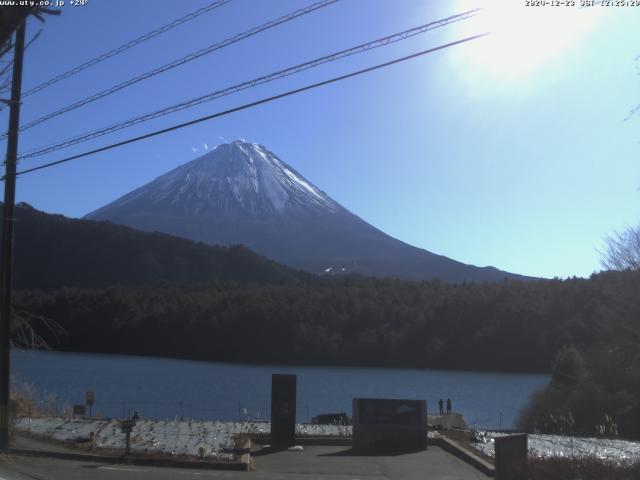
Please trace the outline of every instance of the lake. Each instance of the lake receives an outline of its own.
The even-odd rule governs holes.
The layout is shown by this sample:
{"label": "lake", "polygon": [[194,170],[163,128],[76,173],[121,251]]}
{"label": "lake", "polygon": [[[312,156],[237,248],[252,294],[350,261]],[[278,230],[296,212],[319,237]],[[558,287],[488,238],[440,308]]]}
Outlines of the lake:
{"label": "lake", "polygon": [[271,373],[289,373],[298,375],[297,394],[297,421],[303,422],[320,413],[337,412],[351,413],[351,398],[356,397],[426,399],[429,412],[436,412],[438,399],[452,398],[453,410],[462,413],[469,424],[485,428],[512,428],[518,414],[532,392],[548,383],[549,374],[529,374],[487,373],[435,370],[228,364],[146,357],[49,352],[13,351],[12,356],[12,381],[17,385],[31,384],[41,398],[49,394],[56,395],[58,408],[61,413],[64,406],[84,403],[85,393],[90,388],[96,395],[92,412],[118,418],[137,410],[144,418],[155,419],[184,417],[202,420],[236,420],[247,416],[252,419],[268,419],[270,415]]}

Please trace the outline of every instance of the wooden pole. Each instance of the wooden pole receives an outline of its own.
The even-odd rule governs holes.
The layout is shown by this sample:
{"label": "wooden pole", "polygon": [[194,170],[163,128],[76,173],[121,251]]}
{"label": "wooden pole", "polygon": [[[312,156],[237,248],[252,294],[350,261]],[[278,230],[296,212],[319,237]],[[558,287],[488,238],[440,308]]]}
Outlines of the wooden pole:
{"label": "wooden pole", "polygon": [[11,312],[13,257],[13,248],[16,171],[18,144],[18,138],[24,45],[25,41],[25,20],[16,29],[12,80],[6,160],[5,165],[5,180],[4,201],[2,223],[2,238],[0,246],[0,415],[0,452],[8,453],[10,440],[9,433],[10,358]]}

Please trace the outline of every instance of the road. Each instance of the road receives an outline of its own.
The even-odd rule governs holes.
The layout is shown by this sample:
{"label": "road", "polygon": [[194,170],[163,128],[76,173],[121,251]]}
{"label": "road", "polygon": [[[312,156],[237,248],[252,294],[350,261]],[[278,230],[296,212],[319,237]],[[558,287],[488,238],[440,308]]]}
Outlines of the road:
{"label": "road", "polygon": [[94,463],[96,462],[63,460],[51,458],[14,456],[11,460],[0,463],[0,480],[117,480],[221,479],[291,480],[295,479],[316,480],[477,480],[489,478],[461,460],[436,447],[429,447],[428,451],[392,456],[362,456],[350,455],[348,447],[306,446],[303,452],[286,451],[262,455],[255,457],[256,472],[246,472],[164,468]]}

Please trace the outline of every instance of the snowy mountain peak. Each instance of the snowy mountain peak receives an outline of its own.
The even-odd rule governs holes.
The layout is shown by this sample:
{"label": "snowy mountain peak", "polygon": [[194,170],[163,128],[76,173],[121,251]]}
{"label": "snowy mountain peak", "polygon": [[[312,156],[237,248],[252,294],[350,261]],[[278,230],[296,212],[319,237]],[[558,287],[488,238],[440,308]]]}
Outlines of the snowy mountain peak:
{"label": "snowy mountain peak", "polygon": [[138,203],[142,201],[152,208],[169,208],[189,214],[201,215],[209,212],[217,215],[222,211],[240,213],[245,215],[284,214],[292,210],[304,210],[337,212],[341,207],[317,187],[263,146],[242,140],[236,140],[230,143],[220,145],[210,152],[167,173],[99,210],[125,208],[132,202]]}
{"label": "snowy mountain peak", "polygon": [[260,254],[293,267],[327,275],[357,274],[420,280],[435,278],[452,281],[479,281],[500,280],[514,275],[490,267],[480,268],[464,264],[407,244],[382,232],[338,204],[264,146],[241,139],[219,146],[198,158],[182,165],[86,216],[90,220],[105,220],[147,231],[158,231],[214,245],[244,245]]}

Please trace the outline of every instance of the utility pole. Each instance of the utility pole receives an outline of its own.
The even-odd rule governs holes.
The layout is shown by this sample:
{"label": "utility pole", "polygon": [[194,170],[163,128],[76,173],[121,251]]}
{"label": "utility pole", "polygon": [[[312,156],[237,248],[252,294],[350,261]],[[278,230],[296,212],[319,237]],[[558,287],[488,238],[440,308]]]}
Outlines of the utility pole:
{"label": "utility pole", "polygon": [[10,382],[10,348],[13,247],[16,172],[21,92],[22,74],[26,21],[23,20],[16,30],[15,39],[10,107],[5,170],[4,210],[2,220],[2,240],[0,246],[0,375],[0,452],[9,453],[9,404]]}

